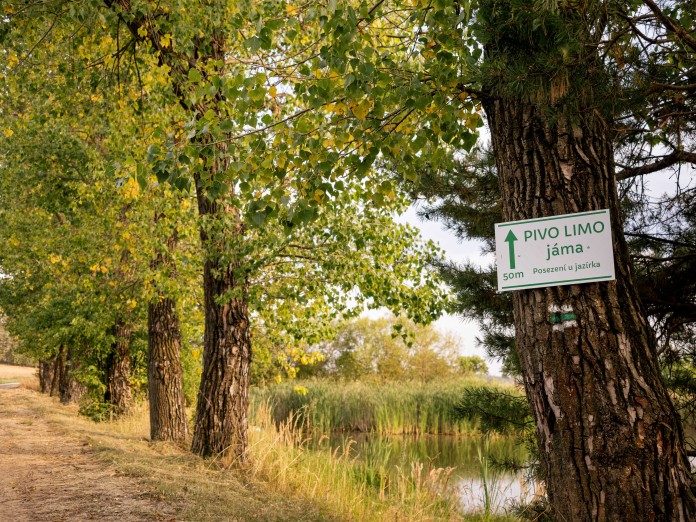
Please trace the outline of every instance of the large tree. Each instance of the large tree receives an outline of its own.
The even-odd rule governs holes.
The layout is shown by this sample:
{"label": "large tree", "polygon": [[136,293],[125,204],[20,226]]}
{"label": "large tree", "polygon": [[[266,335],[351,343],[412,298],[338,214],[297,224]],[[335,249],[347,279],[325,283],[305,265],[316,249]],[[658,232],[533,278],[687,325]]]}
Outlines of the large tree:
{"label": "large tree", "polygon": [[[674,49],[673,57],[692,54],[688,37],[669,16],[649,2],[651,12],[609,2],[589,2],[585,5],[558,5],[530,10],[523,2],[484,3],[478,13],[478,37],[486,44],[482,72],[483,106],[489,122],[505,221],[512,221],[607,208],[611,213],[617,281],[519,291],[512,293],[517,352],[527,393],[534,412],[543,471],[556,518],[568,520],[635,519],[688,520],[695,515],[689,464],[684,451],[682,427],[660,376],[655,339],[635,288],[616,187],[616,139],[650,133],[667,151],[651,164],[650,155],[640,146],[642,165],[625,168],[618,176],[626,177],[664,168],[693,156],[670,138],[689,136],[690,126],[674,126],[661,134],[647,118],[658,118],[663,107],[676,108],[660,96],[659,76],[649,80],[637,76],[669,67],[658,54]],[[628,74],[608,54],[642,54],[633,44],[643,36],[639,29],[658,32],[660,39],[640,42],[655,47],[648,66],[635,59]],[[576,327],[563,330],[553,328],[547,312],[555,305],[570,306],[578,318]],[[638,107],[630,96],[645,95],[652,90],[652,97]],[[681,91],[679,80],[671,77],[671,90]],[[679,109],[690,114],[689,101]]]}
{"label": "large tree", "polygon": [[[642,304],[646,305],[666,336],[690,319],[690,284],[678,284],[679,294],[687,296],[682,304],[656,297],[672,279],[679,278],[689,260],[689,242],[680,240],[682,224],[664,218],[653,234],[631,233],[632,238],[644,240],[635,247],[641,265],[669,264],[661,272],[666,279],[659,289],[650,283],[650,270],[639,270],[643,302],[637,294],[623,231],[624,222],[615,182],[694,161],[691,138],[692,88],[683,84],[682,72],[665,61],[670,51],[672,59],[681,60],[693,53],[688,34],[670,17],[685,14],[676,8],[667,15],[649,1],[647,10],[629,13],[624,6],[610,3],[529,11],[521,3],[484,4],[479,14],[479,38],[486,43],[486,59],[482,70],[483,104],[489,121],[502,205],[473,201],[472,184],[481,192],[492,178],[483,168],[477,175],[460,162],[458,176],[427,176],[440,182],[458,180],[449,189],[441,184],[438,191],[449,199],[433,211],[468,236],[488,236],[476,227],[487,219],[470,214],[476,206],[493,215],[501,211],[504,220],[518,220],[604,208],[611,209],[617,282],[513,292],[512,299],[517,353],[528,395],[535,414],[540,454],[552,504],[560,519],[645,518],[684,520],[694,516],[689,465],[684,452],[682,428],[663,384],[657,360],[656,341]],[[494,326],[506,325],[506,301],[492,295],[489,281],[469,268],[449,273],[461,286],[477,287],[490,294],[489,299],[469,299],[467,309],[488,317]],[[538,320],[555,304],[570,305],[580,318],[574,329],[554,331],[550,321]],[[668,257],[651,255],[660,242],[681,250],[681,255]],[[490,346],[509,348],[503,335],[488,335]],[[671,111],[685,120],[656,122]],[[680,200],[690,198],[679,190],[671,205],[681,209]],[[637,27],[660,34],[661,38],[645,37]],[[606,58],[610,53],[620,61],[633,54],[630,65]],[[623,210],[633,211],[634,202]]]}
{"label": "large tree", "polygon": [[[600,105],[602,69],[596,66],[596,51],[579,48],[573,67],[589,85],[572,85],[569,78],[560,78],[556,89],[573,89],[573,99],[554,104],[544,96],[541,101],[512,92],[491,79],[492,96],[483,101],[490,126],[501,188],[504,218],[511,221],[608,208],[611,213],[617,281],[517,291],[513,296],[517,348],[527,393],[535,414],[537,434],[550,500],[558,517],[570,520],[660,518],[685,521],[694,515],[696,507],[690,488],[689,462],[684,451],[682,428],[660,376],[654,339],[633,284],[616,189],[611,133]],[[548,53],[549,40],[576,36],[589,47],[603,36],[600,29],[583,24],[581,12],[546,13],[548,23],[557,23],[560,34],[535,33],[520,23],[524,11],[513,6],[491,7],[488,30],[494,35],[485,47],[490,61],[509,62],[514,68]],[[578,318],[576,327],[555,331],[547,313],[556,305],[570,306]]]}

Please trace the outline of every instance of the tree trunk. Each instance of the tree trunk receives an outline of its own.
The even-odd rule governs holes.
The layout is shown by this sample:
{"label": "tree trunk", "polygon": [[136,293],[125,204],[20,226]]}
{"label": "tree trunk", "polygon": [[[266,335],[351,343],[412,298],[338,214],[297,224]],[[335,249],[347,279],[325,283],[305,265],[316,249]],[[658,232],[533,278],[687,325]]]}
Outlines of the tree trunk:
{"label": "tree trunk", "polygon": [[181,342],[180,328],[174,301],[168,297],[151,301],[148,306],[148,345],[149,349],[148,366],[148,382],[150,413],[150,426],[151,440],[183,441],[186,437],[188,430],[183,391],[181,358],[180,360]]}
{"label": "tree trunk", "polygon": [[65,361],[59,381],[59,391],[60,403],[67,404],[77,401],[82,395],[85,389],[76,380],[74,376],[75,364],[72,348],[68,348],[65,357]]}
{"label": "tree trunk", "polygon": [[50,397],[60,393],[60,384],[63,378],[63,374],[65,373],[65,348],[62,344],[59,348],[58,352],[54,358],[53,365],[52,378],[49,393]]}
{"label": "tree trunk", "polygon": [[50,388],[53,380],[53,376],[54,370],[52,361],[41,360],[39,363],[39,381],[40,389],[41,393],[50,393]]}
{"label": "tree trunk", "polygon": [[[194,175],[199,214],[202,218],[200,235],[205,256],[204,275],[204,292],[205,322],[203,367],[197,405],[192,451],[202,456],[224,455],[238,461],[245,460],[247,446],[249,369],[251,360],[251,339],[247,300],[248,283],[242,260],[236,251],[238,242],[243,241],[244,228],[239,210],[230,203],[235,181],[219,175],[228,171],[230,158],[226,143],[214,144],[205,172]],[[223,62],[226,52],[224,35],[216,30],[211,33],[206,49],[207,59]],[[207,190],[213,181],[221,178],[225,181],[225,190],[212,193]],[[209,107],[202,103],[196,107],[198,116],[211,109],[219,113],[219,107],[214,103]],[[225,73],[223,64],[214,71],[222,77]]]}
{"label": "tree trunk", "polygon": [[[533,408],[542,467],[556,520],[696,520],[696,508],[691,490],[690,467],[683,446],[682,425],[660,377],[654,338],[631,280],[630,265],[615,186],[612,143],[604,127],[585,114],[577,117],[573,124],[558,115],[552,124],[531,102],[503,97],[486,101],[484,105],[489,120],[502,194],[505,219],[511,221],[609,208],[611,216],[617,281],[513,291],[516,340],[527,396]],[[553,328],[549,312],[560,306],[570,306],[577,319],[566,328]]]}
{"label": "tree trunk", "polygon": [[[197,403],[196,419],[191,451],[203,456],[228,455],[237,460],[244,460],[247,446],[249,369],[251,360],[251,341],[247,302],[247,281],[238,273],[239,264],[235,262],[223,264],[219,261],[225,242],[220,237],[212,238],[202,229],[201,238],[208,258],[204,266],[205,329],[203,367]],[[203,216],[222,212],[218,203],[210,202],[198,181],[197,186],[199,213]],[[226,209],[227,215],[235,215],[234,211]]]}
{"label": "tree trunk", "polygon": [[120,320],[115,327],[115,341],[112,348],[112,352],[107,363],[107,389],[105,395],[105,399],[112,407],[112,412],[117,416],[128,412],[131,406],[133,400],[130,380],[131,375],[130,339],[132,332],[131,328]]}

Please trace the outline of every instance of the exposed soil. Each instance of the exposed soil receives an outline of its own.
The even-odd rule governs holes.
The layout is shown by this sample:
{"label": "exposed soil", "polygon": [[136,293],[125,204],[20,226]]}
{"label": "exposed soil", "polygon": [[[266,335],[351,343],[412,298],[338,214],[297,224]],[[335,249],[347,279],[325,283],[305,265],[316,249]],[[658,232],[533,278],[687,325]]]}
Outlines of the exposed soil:
{"label": "exposed soil", "polygon": [[114,469],[93,457],[89,444],[67,436],[44,418],[36,402],[40,400],[34,391],[19,389],[0,389],[0,520],[18,522],[63,521],[67,522],[92,520],[125,522],[163,520],[177,520],[176,507],[155,498],[149,490],[134,478],[118,475]]}

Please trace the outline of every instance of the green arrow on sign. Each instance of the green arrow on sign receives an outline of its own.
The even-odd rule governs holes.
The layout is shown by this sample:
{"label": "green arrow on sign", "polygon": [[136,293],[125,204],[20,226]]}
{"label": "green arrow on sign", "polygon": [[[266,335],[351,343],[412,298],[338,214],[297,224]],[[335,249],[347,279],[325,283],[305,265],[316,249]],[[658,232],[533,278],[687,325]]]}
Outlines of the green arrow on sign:
{"label": "green arrow on sign", "polygon": [[504,241],[509,243],[510,270],[515,269],[516,265],[515,264],[515,256],[514,243],[518,238],[514,234],[512,230],[510,230],[506,237]]}

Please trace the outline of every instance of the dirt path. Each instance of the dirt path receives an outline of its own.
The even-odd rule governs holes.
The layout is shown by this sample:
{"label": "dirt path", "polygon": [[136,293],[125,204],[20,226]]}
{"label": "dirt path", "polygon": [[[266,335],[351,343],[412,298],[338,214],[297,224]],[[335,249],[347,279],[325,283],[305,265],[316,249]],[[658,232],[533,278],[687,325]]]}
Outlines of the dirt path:
{"label": "dirt path", "polygon": [[160,520],[177,521],[176,508],[154,499],[147,489],[132,478],[117,475],[113,469],[93,457],[87,444],[65,436],[42,416],[31,391],[20,389],[0,390],[0,522],[85,521],[92,520],[128,522]]}

